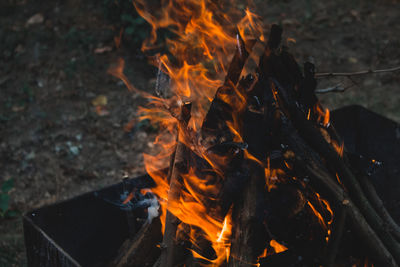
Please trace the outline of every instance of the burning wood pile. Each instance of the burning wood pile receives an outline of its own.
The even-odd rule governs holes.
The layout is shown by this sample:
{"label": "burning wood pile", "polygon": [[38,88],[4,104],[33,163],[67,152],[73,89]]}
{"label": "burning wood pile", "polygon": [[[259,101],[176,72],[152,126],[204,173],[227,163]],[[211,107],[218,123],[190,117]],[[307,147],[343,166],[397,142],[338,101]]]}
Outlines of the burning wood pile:
{"label": "burning wood pile", "polygon": [[[387,211],[371,183],[362,161],[370,167],[378,163],[348,153],[329,118],[329,110],[323,108],[315,94],[316,87],[315,68],[311,62],[306,62],[301,68],[282,43],[282,28],[272,25],[266,42],[255,16],[247,10],[245,19],[241,20],[233,37],[226,32],[220,32],[217,38],[212,31],[219,30],[216,23],[208,25],[215,13],[209,14],[208,2],[189,1],[179,8],[170,4],[162,19],[156,20],[148,11],[144,3],[139,1],[135,5],[140,14],[153,25],[153,39],[145,44],[144,49],[155,43],[156,31],[162,25],[173,24],[180,35],[177,42],[168,41],[176,63],[163,54],[155,61],[161,71],[157,80],[158,97],[151,96],[153,109],[143,108],[143,117],[160,122],[169,134],[159,136],[156,142],[164,147],[157,156],[145,155],[146,169],[157,185],[150,190],[156,194],[161,205],[160,218],[146,223],[133,239],[128,240],[113,264],[117,266],[195,266],[199,265],[222,266],[343,266],[362,264],[366,258],[376,266],[398,266],[400,262],[400,228]],[[251,61],[256,62],[254,54],[261,42],[265,46],[252,73],[246,65]],[[224,42],[229,42],[234,51],[227,68],[223,65],[229,55]],[[154,236],[160,229],[164,235],[158,249],[154,249],[156,242]],[[180,46],[189,38],[195,38],[197,46],[193,48]],[[160,165],[166,157],[171,159],[168,171],[162,171]],[[191,49],[191,61],[179,56]],[[123,69],[110,71],[121,78]],[[164,90],[165,84],[172,89],[172,97]],[[201,34],[202,38],[194,35],[199,28],[205,28]],[[153,254],[143,262],[144,254],[151,250]],[[205,59],[215,62],[212,66],[204,66]],[[146,190],[136,194],[143,196],[150,191]],[[202,47],[200,55],[192,51]],[[213,42],[209,47],[207,41]]]}

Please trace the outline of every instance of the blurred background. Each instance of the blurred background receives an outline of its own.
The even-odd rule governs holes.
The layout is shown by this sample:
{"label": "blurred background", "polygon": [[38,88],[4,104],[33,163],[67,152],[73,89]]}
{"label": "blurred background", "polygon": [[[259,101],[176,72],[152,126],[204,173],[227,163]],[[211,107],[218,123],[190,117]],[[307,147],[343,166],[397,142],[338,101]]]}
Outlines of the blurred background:
{"label": "blurred background", "polygon": [[[137,15],[130,0],[54,0],[50,1],[16,0],[0,0],[0,266],[26,266],[21,218],[24,212],[118,182],[126,175],[131,177],[143,173],[142,152],[152,149],[152,139],[157,131],[157,126],[151,125],[146,121],[137,122],[137,108],[147,102],[138,95],[130,93],[121,81],[107,74],[107,69],[121,57],[125,59],[126,64],[124,73],[136,87],[153,93],[157,69],[148,64],[146,57],[140,52],[140,45],[149,33],[149,27],[144,20]],[[284,39],[300,64],[312,56],[318,72],[349,72],[372,69],[383,69],[400,65],[400,1],[346,0],[328,1],[306,0],[291,1],[267,0],[254,0],[251,10],[261,16],[266,25],[278,23],[284,26]],[[344,93],[333,93],[321,96],[322,103],[330,109],[352,104],[359,104],[400,123],[400,71],[347,78],[332,78],[320,80],[318,88],[326,88],[340,84],[347,89]],[[244,1],[237,1],[238,8],[245,9]]]}

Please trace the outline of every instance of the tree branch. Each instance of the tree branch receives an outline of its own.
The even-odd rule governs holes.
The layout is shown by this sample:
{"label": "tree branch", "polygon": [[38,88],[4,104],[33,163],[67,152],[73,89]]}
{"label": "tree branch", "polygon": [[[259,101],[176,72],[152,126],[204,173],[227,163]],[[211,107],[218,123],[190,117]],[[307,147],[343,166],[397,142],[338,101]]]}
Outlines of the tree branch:
{"label": "tree branch", "polygon": [[345,77],[361,75],[370,74],[375,74],[380,73],[391,72],[400,71],[400,66],[398,66],[393,68],[374,70],[365,70],[356,72],[344,73],[316,73],[315,76],[317,78],[324,78],[338,76],[345,76]]}
{"label": "tree branch", "polygon": [[316,89],[315,92],[317,94],[323,94],[333,92],[344,92],[346,89],[340,84],[339,84],[335,85],[335,86],[322,89]]}

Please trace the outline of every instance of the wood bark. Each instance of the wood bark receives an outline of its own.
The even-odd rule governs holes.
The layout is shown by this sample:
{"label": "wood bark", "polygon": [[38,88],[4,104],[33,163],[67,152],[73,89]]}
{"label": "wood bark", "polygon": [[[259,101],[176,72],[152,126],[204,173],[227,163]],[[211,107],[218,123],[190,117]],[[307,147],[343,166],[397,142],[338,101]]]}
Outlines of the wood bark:
{"label": "wood bark", "polygon": [[237,202],[235,204],[232,218],[233,222],[233,229],[232,233],[230,257],[228,267],[246,267],[253,266],[256,262],[260,252],[257,251],[256,244],[257,235],[261,234],[259,231],[261,222],[258,217],[257,202],[258,194],[260,187],[263,188],[263,182],[264,174],[262,169],[254,164],[252,164],[252,173],[248,182],[244,188],[242,198]]}

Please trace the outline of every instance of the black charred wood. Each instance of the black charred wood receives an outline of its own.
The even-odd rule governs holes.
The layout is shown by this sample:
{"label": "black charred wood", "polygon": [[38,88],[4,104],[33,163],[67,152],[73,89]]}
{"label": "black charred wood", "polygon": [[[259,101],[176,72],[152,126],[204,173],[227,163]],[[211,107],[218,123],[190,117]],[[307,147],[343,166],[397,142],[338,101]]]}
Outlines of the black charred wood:
{"label": "black charred wood", "polygon": [[235,201],[232,216],[233,226],[232,231],[230,256],[228,266],[235,267],[253,266],[257,262],[257,258],[263,251],[268,239],[268,234],[262,222],[262,216],[264,208],[263,197],[264,170],[254,162],[250,161],[249,160],[247,168],[252,170],[249,180],[243,189],[243,193],[241,197]]}
{"label": "black charred wood", "polygon": [[277,49],[280,45],[281,43],[283,30],[282,27],[276,24],[272,24],[271,27],[268,42],[268,44],[267,44],[270,49],[273,50]]}
{"label": "black charred wood", "polygon": [[232,102],[234,103],[242,100],[237,98],[240,98],[245,95],[243,91],[247,89],[242,86],[248,86],[251,82],[251,78],[244,79],[240,86],[235,89],[238,82],[245,63],[249,55],[247,50],[251,50],[255,42],[249,42],[246,49],[244,42],[239,34],[237,34],[238,41],[239,45],[238,45],[234,56],[229,66],[227,75],[224,84],[218,89],[207,114],[203,122],[202,131],[203,144],[207,147],[220,143],[233,140],[226,122],[233,122],[233,116],[236,116],[237,108],[226,102],[227,97],[233,100],[238,99]]}
{"label": "black charred wood", "polygon": [[[240,75],[244,66],[245,63],[249,55],[244,42],[242,38],[238,32],[236,35],[238,45],[237,45],[235,54],[229,66],[227,74],[225,78],[225,80],[224,84],[227,85],[231,84],[234,85],[239,81]],[[248,48],[249,49],[251,50],[252,46],[254,43],[253,41]]]}
{"label": "black charred wood", "polygon": [[307,112],[309,108],[311,111],[315,105],[318,101],[318,100],[315,94],[315,91],[317,84],[315,77],[315,65],[310,62],[305,62],[303,67],[304,69],[304,78],[300,85],[299,92],[299,101],[304,107]]}

